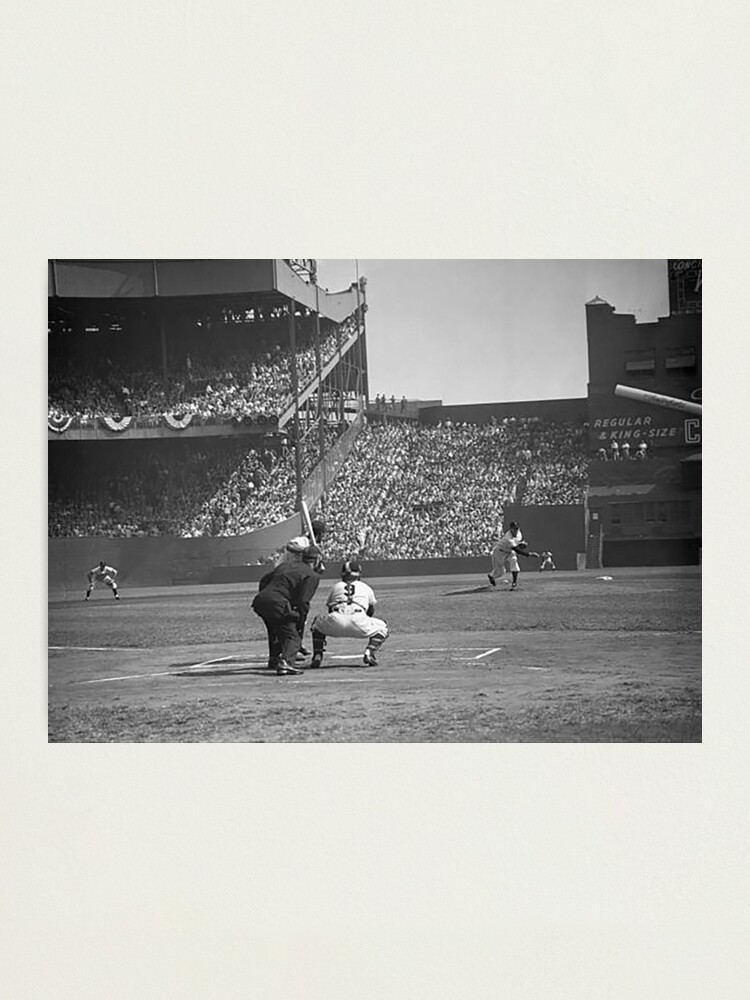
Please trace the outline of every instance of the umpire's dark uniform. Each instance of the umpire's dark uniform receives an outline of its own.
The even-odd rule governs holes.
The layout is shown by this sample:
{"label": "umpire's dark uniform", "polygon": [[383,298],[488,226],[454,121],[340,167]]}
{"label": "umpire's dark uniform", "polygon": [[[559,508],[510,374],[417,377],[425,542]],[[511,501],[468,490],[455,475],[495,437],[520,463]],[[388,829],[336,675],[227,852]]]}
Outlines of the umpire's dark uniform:
{"label": "umpire's dark uniform", "polygon": [[300,620],[304,621],[309,611],[309,605],[319,585],[320,577],[315,571],[306,551],[302,562],[281,564],[261,579],[258,593],[252,603],[253,610],[260,616],[266,625],[269,641],[269,666],[275,665],[279,674],[303,672],[294,666],[301,639],[298,624]]}

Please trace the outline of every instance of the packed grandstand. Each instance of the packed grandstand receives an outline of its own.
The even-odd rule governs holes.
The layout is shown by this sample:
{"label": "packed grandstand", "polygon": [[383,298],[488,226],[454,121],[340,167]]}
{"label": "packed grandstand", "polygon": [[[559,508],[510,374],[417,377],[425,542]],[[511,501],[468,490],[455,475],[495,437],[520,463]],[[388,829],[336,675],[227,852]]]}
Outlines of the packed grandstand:
{"label": "packed grandstand", "polygon": [[[132,416],[140,426],[159,425],[165,414],[190,415],[197,423],[242,418],[250,413],[278,416],[292,404],[292,355],[290,349],[274,340],[267,324],[253,324],[252,339],[246,336],[241,323],[226,323],[195,336],[195,327],[189,327],[178,356],[171,359],[169,374],[160,372],[156,358],[149,366],[140,355],[137,360],[125,353],[118,357],[118,332],[100,330],[74,339],[68,331],[51,330],[48,390],[48,421],[73,418],[72,426],[90,426],[100,416]],[[304,341],[296,347],[296,367],[299,388],[308,385],[315,376],[317,361],[314,343]],[[345,323],[339,332],[331,328],[321,334],[319,346],[323,366],[334,356],[340,336],[346,337],[351,330]]]}
{"label": "packed grandstand", "polygon": [[[480,425],[447,421],[430,426],[408,421],[373,422],[364,426],[325,497],[325,518],[330,527],[325,550],[334,559],[356,551],[374,559],[484,555],[488,551],[504,505],[518,503],[547,505],[582,503],[587,482],[587,439],[583,423],[510,417]],[[166,535],[185,537],[242,535],[293,515],[295,507],[295,466],[293,445],[275,442],[254,446],[240,439],[147,442],[70,445],[58,460],[66,464],[68,475],[58,474],[54,448],[50,450],[49,535],[128,537]],[[307,475],[320,457],[310,439],[303,443],[303,473]],[[326,428],[326,450],[336,440],[338,428]],[[71,452],[78,452],[75,474],[71,475]],[[91,462],[91,448],[97,448],[96,460]]]}

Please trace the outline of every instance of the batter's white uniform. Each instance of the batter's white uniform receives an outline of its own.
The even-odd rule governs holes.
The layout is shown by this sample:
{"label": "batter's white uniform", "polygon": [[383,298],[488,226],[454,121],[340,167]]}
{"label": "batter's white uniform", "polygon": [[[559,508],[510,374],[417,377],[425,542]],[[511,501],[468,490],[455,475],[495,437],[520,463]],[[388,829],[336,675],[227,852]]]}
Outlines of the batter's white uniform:
{"label": "batter's white uniform", "polygon": [[102,567],[98,565],[89,571],[88,576],[89,588],[93,591],[96,582],[102,583],[106,586],[111,589],[115,586],[115,579],[118,572],[114,567],[108,566]]}
{"label": "batter's white uniform", "polygon": [[519,572],[520,568],[514,548],[524,539],[519,528],[514,532],[506,531],[492,550],[492,575],[496,578],[501,578],[506,572]]}
{"label": "batter's white uniform", "polygon": [[326,601],[327,611],[316,616],[311,625],[312,630],[333,638],[368,638],[377,634],[388,636],[388,628],[385,621],[368,615],[367,611],[375,606],[376,600],[373,590],[361,580],[347,582],[340,581],[334,585]]}

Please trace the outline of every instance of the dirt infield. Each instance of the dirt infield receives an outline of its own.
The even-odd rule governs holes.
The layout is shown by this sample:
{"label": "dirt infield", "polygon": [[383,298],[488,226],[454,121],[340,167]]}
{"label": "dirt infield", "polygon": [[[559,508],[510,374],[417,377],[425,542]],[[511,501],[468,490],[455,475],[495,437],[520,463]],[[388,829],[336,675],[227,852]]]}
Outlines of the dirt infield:
{"label": "dirt infield", "polygon": [[[361,643],[330,641],[323,667],[296,677],[280,677],[268,670],[264,629],[248,606],[257,585],[129,590],[124,579],[119,603],[102,588],[85,604],[82,593],[49,600],[49,740],[55,742],[690,742],[701,741],[701,599],[699,570],[691,568],[522,574],[518,592],[491,588],[485,579],[465,576],[370,580],[379,599],[378,613],[388,620],[392,636],[381,652],[379,666],[364,668]],[[329,584],[323,581],[312,610],[322,606]]]}

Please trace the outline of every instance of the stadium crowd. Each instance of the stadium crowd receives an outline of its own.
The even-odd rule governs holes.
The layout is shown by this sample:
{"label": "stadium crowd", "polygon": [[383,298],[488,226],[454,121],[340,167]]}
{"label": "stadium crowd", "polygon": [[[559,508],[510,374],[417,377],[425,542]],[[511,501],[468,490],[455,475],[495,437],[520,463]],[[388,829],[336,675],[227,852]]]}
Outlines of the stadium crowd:
{"label": "stadium crowd", "polygon": [[242,457],[246,447],[239,442],[217,445],[189,447],[190,442],[169,442],[170,447],[150,448],[127,443],[112,446],[90,445],[97,453],[87,456],[84,448],[75,444],[50,449],[48,533],[53,536],[93,536],[132,537],[158,535],[180,535],[187,519],[210,496],[217,478],[229,476]]}
{"label": "stadium crowd", "polygon": [[368,558],[422,558],[487,554],[507,503],[554,504],[582,502],[587,482],[587,438],[583,424],[555,423],[534,418],[507,418],[481,426],[447,421],[435,426],[396,423],[369,425],[359,436],[345,466],[326,496],[326,519],[330,527],[326,542],[327,555],[337,558],[358,550]]}
{"label": "stadium crowd", "polygon": [[[294,450],[290,445],[255,448],[240,440],[196,444],[188,440],[163,442],[154,449],[144,442],[120,443],[112,451],[104,444],[97,446],[97,459],[84,461],[85,448],[74,445],[63,454],[51,449],[48,530],[49,536],[68,537],[105,536],[114,537],[167,536],[192,537],[243,534],[291,516],[295,509],[296,481]],[[305,478],[320,459],[316,434],[302,439],[302,473]],[[326,428],[326,449],[332,445],[338,434],[336,427]]]}
{"label": "stadium crowd", "polygon": [[[48,394],[48,417],[54,420],[67,416],[77,418],[84,425],[103,415],[134,416],[142,425],[167,413],[192,416],[203,422],[241,418],[249,414],[280,415],[292,402],[292,356],[289,348],[252,341],[257,345],[215,361],[214,356],[188,352],[166,377],[155,369],[132,369],[125,360],[117,361],[102,357],[98,365],[87,370],[71,358],[66,362],[51,359]],[[302,343],[297,350],[297,378],[301,391],[316,374],[316,355],[314,343]],[[325,365],[335,354],[338,342],[335,329],[320,338],[321,365]]]}
{"label": "stadium crowd", "polygon": [[[296,479],[294,452],[291,447],[278,452],[266,452],[261,469],[259,455],[253,451],[248,452],[229,474],[218,480],[212,493],[200,506],[199,510],[184,524],[179,534],[185,537],[240,535],[273,524],[293,515],[295,511]],[[315,435],[302,439],[302,474],[305,479],[320,458]],[[326,451],[332,445],[337,435],[336,429],[328,427],[326,431]]]}
{"label": "stadium crowd", "polygon": [[[533,418],[507,418],[482,425],[446,422],[434,425],[394,422],[365,425],[325,499],[326,556],[338,559],[357,551],[368,558],[418,558],[483,555],[488,552],[507,503],[562,504],[583,502],[588,470],[586,431],[583,424],[559,423]],[[200,441],[162,441],[163,448],[150,449],[146,442],[125,443],[113,449],[102,443],[101,459],[72,475],[57,476],[51,464],[49,534],[60,536],[107,535],[111,536],[168,535],[191,537],[241,535],[291,516],[295,508],[295,453],[289,442],[254,448],[241,440]],[[315,429],[302,441],[302,473],[305,478],[320,458]],[[330,426],[326,429],[326,452],[335,441],[341,428]],[[55,484],[75,484],[60,491]]]}

